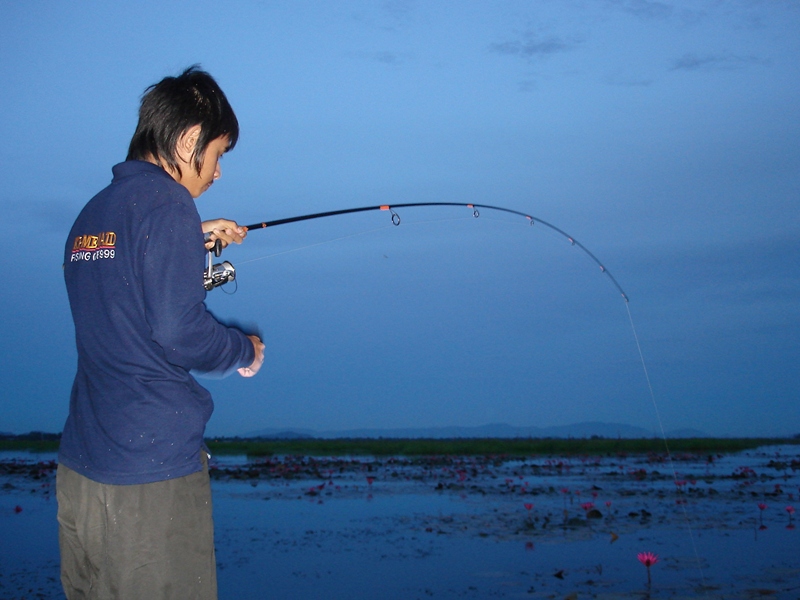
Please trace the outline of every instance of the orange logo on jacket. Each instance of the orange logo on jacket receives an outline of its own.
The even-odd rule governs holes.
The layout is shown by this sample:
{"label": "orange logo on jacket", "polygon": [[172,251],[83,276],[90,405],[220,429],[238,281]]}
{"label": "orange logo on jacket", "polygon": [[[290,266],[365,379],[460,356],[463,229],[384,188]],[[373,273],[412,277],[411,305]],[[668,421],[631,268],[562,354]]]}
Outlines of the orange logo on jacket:
{"label": "orange logo on jacket", "polygon": [[113,232],[103,232],[97,235],[87,235],[77,236],[74,241],[72,252],[78,252],[84,250],[95,250],[105,248],[112,248],[115,246],[117,235]]}
{"label": "orange logo on jacket", "polygon": [[77,236],[74,241],[71,253],[70,262],[91,261],[95,261],[101,259],[111,259],[115,258],[116,252],[115,246],[117,238],[116,232],[103,232],[96,235],[87,235]]}

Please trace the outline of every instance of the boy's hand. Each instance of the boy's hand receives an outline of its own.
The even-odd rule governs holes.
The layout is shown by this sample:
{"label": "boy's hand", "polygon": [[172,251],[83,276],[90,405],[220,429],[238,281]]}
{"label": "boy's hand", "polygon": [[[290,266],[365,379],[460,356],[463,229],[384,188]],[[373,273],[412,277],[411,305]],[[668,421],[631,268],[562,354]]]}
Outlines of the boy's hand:
{"label": "boy's hand", "polygon": [[264,350],[265,346],[258,336],[252,335],[247,336],[253,344],[255,352],[255,357],[253,363],[248,367],[239,368],[238,371],[242,377],[252,377],[259,371],[263,363],[264,357]]}
{"label": "boy's hand", "polygon": [[215,219],[202,222],[202,230],[204,234],[210,234],[208,239],[205,244],[206,249],[210,249],[214,247],[214,242],[218,239],[221,241],[223,249],[231,243],[241,244],[247,233],[246,228],[240,226],[234,221],[223,219]]}

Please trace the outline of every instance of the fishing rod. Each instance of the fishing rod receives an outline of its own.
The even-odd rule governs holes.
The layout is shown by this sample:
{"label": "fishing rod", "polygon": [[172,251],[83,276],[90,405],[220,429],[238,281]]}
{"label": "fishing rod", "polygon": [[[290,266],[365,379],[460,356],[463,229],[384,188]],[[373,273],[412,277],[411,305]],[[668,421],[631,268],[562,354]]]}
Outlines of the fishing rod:
{"label": "fishing rod", "polygon": [[[629,302],[627,295],[613,276],[594,254],[572,236],[548,222],[520,211],[504,207],[484,204],[448,202],[419,202],[415,203],[386,204],[342,209],[308,214],[257,223],[244,226],[246,230],[263,229],[280,225],[328,217],[372,211],[390,211],[392,224],[396,226],[400,225],[401,219],[395,209],[405,208],[439,206],[465,207],[472,209],[472,214],[477,219],[480,215],[479,209],[487,209],[517,215],[526,218],[531,226],[538,223],[547,227],[564,237],[574,246],[578,247],[596,263],[602,272],[607,275],[626,303]],[[208,291],[235,279],[235,269],[231,263],[227,261],[219,264],[213,264],[212,254],[218,258],[221,254],[221,244],[218,239],[216,245],[209,250],[207,270],[204,275],[204,286]]]}

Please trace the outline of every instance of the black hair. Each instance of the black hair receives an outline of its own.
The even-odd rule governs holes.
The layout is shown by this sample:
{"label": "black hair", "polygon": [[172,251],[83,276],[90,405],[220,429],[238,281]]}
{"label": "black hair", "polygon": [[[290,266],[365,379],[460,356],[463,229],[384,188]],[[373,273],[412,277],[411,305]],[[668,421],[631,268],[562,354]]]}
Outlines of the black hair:
{"label": "black hair", "polygon": [[130,143],[127,160],[155,160],[182,174],[176,159],[176,148],[181,135],[195,125],[200,125],[201,131],[192,155],[195,169],[200,173],[206,148],[211,141],[226,135],[229,140],[227,151],[233,149],[238,139],[239,131],[238,121],[225,95],[214,79],[197,65],[193,65],[176,77],[167,77],[146,89],[141,100],[138,125]]}

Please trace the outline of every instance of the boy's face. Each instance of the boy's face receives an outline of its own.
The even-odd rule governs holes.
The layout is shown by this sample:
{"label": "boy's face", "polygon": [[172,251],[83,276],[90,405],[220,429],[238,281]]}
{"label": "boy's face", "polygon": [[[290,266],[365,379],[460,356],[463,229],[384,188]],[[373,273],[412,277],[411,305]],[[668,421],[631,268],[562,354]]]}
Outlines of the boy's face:
{"label": "boy's face", "polygon": [[222,136],[211,141],[206,148],[203,158],[199,176],[195,168],[191,153],[182,154],[178,152],[178,159],[181,163],[181,176],[175,179],[188,190],[193,198],[197,198],[205,192],[221,174],[219,162],[229,145],[229,136]]}

